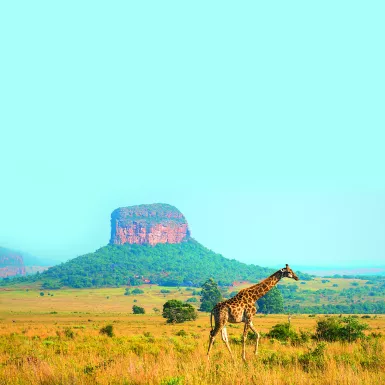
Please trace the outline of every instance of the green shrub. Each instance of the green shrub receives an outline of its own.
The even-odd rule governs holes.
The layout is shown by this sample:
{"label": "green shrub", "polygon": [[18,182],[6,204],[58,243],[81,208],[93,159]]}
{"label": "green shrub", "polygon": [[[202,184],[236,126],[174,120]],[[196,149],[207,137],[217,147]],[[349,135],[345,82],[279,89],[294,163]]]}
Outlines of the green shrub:
{"label": "green shrub", "polygon": [[360,364],[363,369],[367,369],[379,371],[383,370],[383,366],[385,361],[385,357],[383,345],[381,341],[377,338],[372,339],[368,339],[361,342],[361,346],[360,351],[361,354],[360,359]]}
{"label": "green shrub", "polygon": [[69,328],[65,328],[64,331],[64,333],[67,338],[73,339],[74,337],[74,333],[72,329],[68,327]]}
{"label": "green shrub", "polygon": [[298,360],[302,367],[305,371],[308,371],[312,369],[324,369],[325,363],[325,356],[326,346],[327,346],[325,342],[319,342],[313,350],[308,350],[310,351],[304,354],[303,354],[298,357]]}
{"label": "green shrub", "polygon": [[267,335],[267,337],[276,339],[280,341],[288,341],[289,339],[294,340],[299,340],[299,337],[297,333],[290,327],[289,323],[281,323],[274,325]]}
{"label": "green shrub", "polygon": [[136,289],[133,289],[131,293],[134,294],[143,294],[144,292],[144,291],[138,288],[134,288]]}
{"label": "green shrub", "polygon": [[136,306],[138,305],[133,305],[132,309],[134,314],[145,314],[145,309],[142,307]]}
{"label": "green shrub", "polygon": [[188,298],[186,301],[187,303],[198,302],[198,300],[194,297],[190,297],[192,298]]}
{"label": "green shrub", "polygon": [[100,334],[104,334],[110,337],[113,337],[114,336],[113,329],[113,325],[110,324],[100,329]]}
{"label": "green shrub", "polygon": [[165,294],[171,293],[170,292],[170,290],[164,289],[160,290],[160,293]]}

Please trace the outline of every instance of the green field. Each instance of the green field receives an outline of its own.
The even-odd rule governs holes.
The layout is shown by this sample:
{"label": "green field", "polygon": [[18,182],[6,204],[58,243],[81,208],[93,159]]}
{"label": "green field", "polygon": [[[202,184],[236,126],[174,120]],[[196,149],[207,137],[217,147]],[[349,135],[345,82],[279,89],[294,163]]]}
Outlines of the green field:
{"label": "green field", "polygon": [[[134,304],[145,308],[147,313],[152,313],[154,307],[161,309],[163,303],[172,298],[184,301],[192,297],[196,298],[198,302],[192,304],[199,307],[199,295],[192,296],[192,290],[199,292],[200,288],[174,287],[168,287],[149,284],[138,286],[145,294],[124,296],[125,287],[92,289],[88,288],[80,289],[63,288],[58,290],[41,290],[41,282],[35,282],[27,285],[21,284],[0,288],[1,298],[1,309],[7,306],[10,310],[22,304],[23,311],[27,312],[50,311],[63,311],[67,312],[80,311],[106,311],[114,313],[130,312]],[[315,278],[309,281],[296,281],[285,279],[278,284],[278,288],[282,293],[284,300],[285,311],[293,313],[357,313],[374,313],[381,314],[385,313],[385,278],[369,279],[326,278]],[[229,295],[253,284],[249,282],[238,282],[233,286],[225,287],[221,289],[226,299]],[[170,293],[164,294],[160,291],[169,289]],[[44,292],[44,296],[40,296],[40,292]]]}

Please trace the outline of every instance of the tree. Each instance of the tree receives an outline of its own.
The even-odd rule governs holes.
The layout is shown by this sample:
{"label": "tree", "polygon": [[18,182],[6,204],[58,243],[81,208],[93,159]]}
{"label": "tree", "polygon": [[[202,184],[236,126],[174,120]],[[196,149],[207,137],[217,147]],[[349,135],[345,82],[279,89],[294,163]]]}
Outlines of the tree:
{"label": "tree", "polygon": [[195,320],[197,317],[197,313],[194,307],[191,305],[178,300],[169,300],[163,305],[163,309],[162,316],[167,319],[167,323],[182,323],[189,320]]}
{"label": "tree", "polygon": [[132,309],[134,314],[145,314],[145,309],[142,307],[136,306],[138,305],[133,305]]}
{"label": "tree", "polygon": [[201,302],[200,311],[205,311],[210,312],[216,304],[222,300],[222,295],[218,288],[218,286],[216,282],[211,278],[204,283],[202,287],[201,296],[202,296],[200,300]]}
{"label": "tree", "polygon": [[272,314],[283,313],[284,309],[283,304],[283,297],[281,293],[278,288],[275,285],[273,288],[257,301],[258,310],[262,313],[267,314]]}

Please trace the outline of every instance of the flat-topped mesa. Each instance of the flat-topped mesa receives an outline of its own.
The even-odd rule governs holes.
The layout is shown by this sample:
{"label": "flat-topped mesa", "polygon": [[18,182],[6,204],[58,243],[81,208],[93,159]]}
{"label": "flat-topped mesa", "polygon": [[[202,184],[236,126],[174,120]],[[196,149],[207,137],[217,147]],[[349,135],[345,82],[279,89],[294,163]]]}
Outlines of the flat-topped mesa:
{"label": "flat-topped mesa", "polygon": [[159,243],[169,243],[173,244],[187,241],[190,237],[190,232],[187,221],[181,212],[173,206],[166,204],[155,204],[141,205],[119,208],[113,211],[111,215],[111,235],[110,244],[117,244],[119,245],[127,243],[132,244],[146,244],[155,245]]}

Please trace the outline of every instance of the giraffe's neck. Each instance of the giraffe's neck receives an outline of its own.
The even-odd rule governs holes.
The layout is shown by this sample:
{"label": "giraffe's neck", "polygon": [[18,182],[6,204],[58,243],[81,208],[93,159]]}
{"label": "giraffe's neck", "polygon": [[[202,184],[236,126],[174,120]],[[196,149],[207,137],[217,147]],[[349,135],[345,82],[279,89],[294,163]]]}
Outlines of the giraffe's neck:
{"label": "giraffe's neck", "polygon": [[253,298],[253,300],[257,300],[264,295],[276,285],[282,277],[282,274],[280,270],[279,270],[266,279],[255,285],[254,285],[247,289],[251,294]]}

